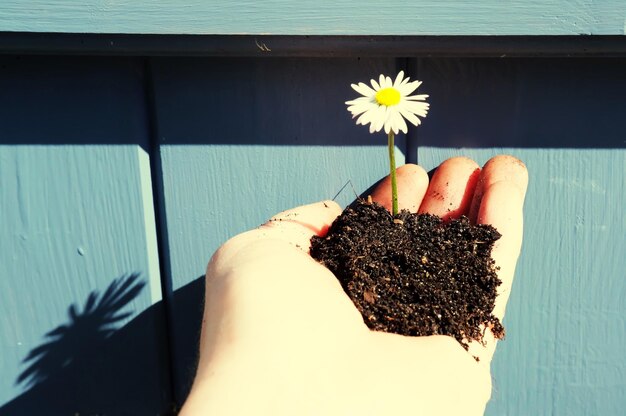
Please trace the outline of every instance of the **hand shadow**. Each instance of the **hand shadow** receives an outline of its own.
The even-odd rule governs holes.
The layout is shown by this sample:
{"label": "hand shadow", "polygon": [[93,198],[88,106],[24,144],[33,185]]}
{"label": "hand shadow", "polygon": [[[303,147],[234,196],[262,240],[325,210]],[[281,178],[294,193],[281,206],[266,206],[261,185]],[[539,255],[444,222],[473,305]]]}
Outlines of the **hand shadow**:
{"label": "hand shadow", "polygon": [[48,332],[43,343],[29,352],[22,362],[26,366],[15,382],[27,388],[25,392],[0,408],[0,416],[10,416],[42,414],[51,415],[142,415],[169,414],[172,406],[170,390],[163,307],[161,301],[153,305],[132,319],[128,324],[118,329],[117,325],[133,314],[133,310],[122,311],[145,289],[146,281],[141,281],[138,272],[114,279],[103,294],[93,290],[87,298],[82,309],[75,303],[68,308],[69,321]]}
{"label": "hand shadow", "polygon": [[59,326],[46,334],[48,341],[30,351],[23,361],[24,364],[29,363],[28,367],[19,375],[16,384],[22,384],[26,387],[32,387],[46,380],[85,355],[89,353],[90,347],[101,344],[113,335],[116,330],[115,324],[130,316],[132,312],[121,313],[120,310],[135,298],[144,288],[146,282],[138,281],[139,274],[135,273],[125,277],[121,277],[113,281],[102,296],[98,300],[98,291],[92,291],[89,295],[81,314],[77,309],[77,304],[72,304],[68,309],[69,322]]}

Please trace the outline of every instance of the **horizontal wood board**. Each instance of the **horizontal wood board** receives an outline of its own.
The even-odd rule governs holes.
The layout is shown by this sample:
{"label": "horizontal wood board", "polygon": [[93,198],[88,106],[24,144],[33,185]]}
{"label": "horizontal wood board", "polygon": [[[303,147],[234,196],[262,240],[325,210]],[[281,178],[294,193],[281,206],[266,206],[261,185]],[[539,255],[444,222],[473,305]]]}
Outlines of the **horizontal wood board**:
{"label": "horizontal wood board", "polygon": [[182,2],[178,0],[150,1],[119,1],[89,0],[78,2],[74,0],[4,0],[0,10],[0,31],[41,32],[114,33],[228,34],[349,35],[514,35],[623,35],[625,31],[626,4],[619,0],[559,0],[555,1],[525,0],[502,1],[484,0],[469,2],[460,0],[448,1],[424,0],[409,2],[397,1],[309,0],[305,1],[279,0],[234,2],[225,0]]}
{"label": "horizontal wood board", "polygon": [[84,55],[138,56],[271,57],[332,57],[393,58],[419,55],[431,57],[603,57],[626,56],[626,37],[621,35],[564,35],[560,36],[538,35],[514,35],[510,36],[478,35],[474,36],[448,35],[435,36],[419,35],[271,35],[157,34],[23,32],[0,32],[0,54]]}

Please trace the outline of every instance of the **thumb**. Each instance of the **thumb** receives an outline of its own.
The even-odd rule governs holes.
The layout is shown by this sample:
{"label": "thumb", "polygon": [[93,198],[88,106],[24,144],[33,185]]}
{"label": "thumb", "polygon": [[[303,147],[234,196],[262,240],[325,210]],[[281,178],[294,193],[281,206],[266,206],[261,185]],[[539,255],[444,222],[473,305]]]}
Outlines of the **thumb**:
{"label": "thumb", "polygon": [[288,243],[280,246],[289,249],[290,246],[305,253],[309,252],[311,239],[314,235],[324,236],[335,219],[341,212],[339,205],[331,201],[322,201],[284,211],[274,216],[267,222],[256,229],[238,235],[232,238],[219,248],[212,258],[209,264],[209,271],[221,270],[225,265],[229,264],[236,254],[254,245],[258,248],[257,242]]}
{"label": "thumb", "polygon": [[330,226],[337,216],[341,213],[341,209],[338,204],[332,201],[323,201],[298,207],[284,211],[274,216],[259,229],[263,231],[271,231],[270,235],[287,241],[293,244],[297,244],[301,248],[307,251],[310,247],[310,239],[314,236],[325,236]]}

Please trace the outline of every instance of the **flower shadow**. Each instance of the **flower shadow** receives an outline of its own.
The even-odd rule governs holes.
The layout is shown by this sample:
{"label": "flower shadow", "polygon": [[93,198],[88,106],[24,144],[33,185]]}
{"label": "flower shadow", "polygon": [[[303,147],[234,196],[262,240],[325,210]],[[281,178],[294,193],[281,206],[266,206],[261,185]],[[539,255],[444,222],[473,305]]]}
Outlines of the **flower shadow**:
{"label": "flower shadow", "polygon": [[17,377],[16,384],[22,384],[26,387],[32,387],[48,379],[52,375],[58,373],[84,355],[91,346],[100,344],[112,336],[117,329],[116,325],[133,314],[120,311],[141,293],[146,283],[139,280],[140,274],[134,273],[129,275],[120,277],[114,280],[101,296],[96,290],[90,293],[85,303],[83,310],[79,312],[78,305],[72,304],[68,309],[69,322],[59,326],[46,334],[47,341],[34,349],[24,358],[23,363],[29,366]]}
{"label": "flower shadow", "polygon": [[115,279],[102,291],[92,291],[83,302],[76,302],[68,307],[68,321],[46,332],[42,343],[31,350],[22,361],[24,368],[14,382],[25,390],[18,396],[0,407],[0,416],[14,416],[44,414],[52,416],[57,415],[171,415],[173,407],[171,393],[167,331],[164,324],[165,312],[163,303],[158,301],[137,314],[131,303],[141,296],[148,282],[140,278],[140,273],[124,274]]}

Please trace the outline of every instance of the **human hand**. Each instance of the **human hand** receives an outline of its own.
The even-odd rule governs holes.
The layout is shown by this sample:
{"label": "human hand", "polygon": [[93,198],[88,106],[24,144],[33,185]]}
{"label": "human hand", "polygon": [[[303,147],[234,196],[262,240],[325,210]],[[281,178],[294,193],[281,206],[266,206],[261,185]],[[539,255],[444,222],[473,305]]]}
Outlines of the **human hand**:
{"label": "human hand", "polygon": [[[406,337],[394,334],[370,331],[332,273],[308,255],[311,236],[324,234],[341,209],[332,202],[321,202],[283,212],[261,227],[235,237],[222,246],[212,258],[207,271],[206,300],[197,373],[192,390],[180,415],[405,415],[482,414],[491,393],[490,362],[497,342],[486,331],[485,344],[471,343],[469,353],[454,339],[446,336]],[[474,222],[491,224],[503,235],[492,251],[502,282],[493,314],[502,319],[522,241],[522,208],[528,179],[524,164],[509,156],[499,156],[490,160],[481,171],[471,159],[451,158],[438,168],[430,183],[423,169],[412,164],[398,168],[399,208],[431,213],[447,219],[466,214]],[[382,181],[372,194],[374,200],[390,208],[389,179]]]}

